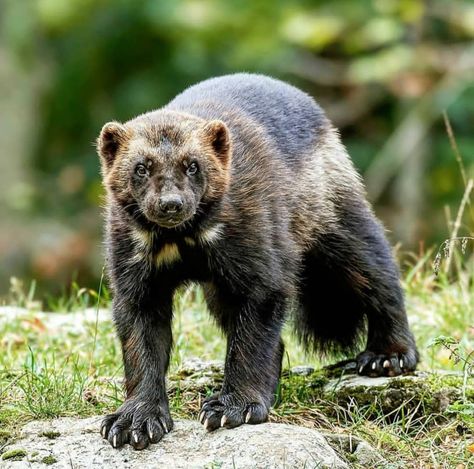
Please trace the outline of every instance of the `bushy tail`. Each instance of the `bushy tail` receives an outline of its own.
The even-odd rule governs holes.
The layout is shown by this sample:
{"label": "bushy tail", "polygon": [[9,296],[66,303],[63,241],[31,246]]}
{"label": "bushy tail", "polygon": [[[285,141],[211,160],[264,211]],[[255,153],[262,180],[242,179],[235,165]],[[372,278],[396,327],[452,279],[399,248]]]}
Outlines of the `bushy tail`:
{"label": "bushy tail", "polygon": [[364,281],[346,268],[348,258],[343,260],[345,248],[337,243],[337,238],[327,242],[333,246],[327,244],[323,250],[313,250],[306,256],[298,304],[294,315],[294,326],[298,337],[308,351],[324,356],[346,356],[361,350],[366,333],[366,322],[363,301],[358,293],[359,289],[355,283]]}

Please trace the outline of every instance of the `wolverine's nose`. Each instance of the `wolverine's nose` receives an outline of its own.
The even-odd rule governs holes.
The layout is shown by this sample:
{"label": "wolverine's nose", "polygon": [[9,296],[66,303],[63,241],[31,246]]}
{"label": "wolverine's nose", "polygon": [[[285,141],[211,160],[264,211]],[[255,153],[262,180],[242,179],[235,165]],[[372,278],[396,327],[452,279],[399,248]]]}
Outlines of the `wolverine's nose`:
{"label": "wolverine's nose", "polygon": [[174,195],[164,196],[160,197],[159,202],[159,206],[160,210],[164,213],[169,214],[177,213],[181,211],[183,206],[183,202],[180,196]]}

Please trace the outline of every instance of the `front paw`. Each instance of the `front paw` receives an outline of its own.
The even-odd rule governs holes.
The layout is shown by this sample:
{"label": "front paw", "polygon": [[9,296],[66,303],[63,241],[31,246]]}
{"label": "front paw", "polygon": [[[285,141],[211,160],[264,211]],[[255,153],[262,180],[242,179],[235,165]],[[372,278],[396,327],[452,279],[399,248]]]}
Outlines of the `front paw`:
{"label": "front paw", "polygon": [[140,450],[145,448],[151,443],[156,443],[162,438],[164,434],[169,432],[173,426],[173,422],[169,413],[168,406],[153,402],[137,399],[131,399],[124,402],[123,404],[115,413],[107,415],[102,422],[100,431],[103,438],[108,440],[114,448],[118,448],[129,442],[135,450]]}
{"label": "front paw", "polygon": [[359,354],[356,359],[358,372],[360,375],[364,375],[372,377],[388,376],[392,377],[411,372],[415,370],[418,360],[418,354],[415,348],[412,348],[405,352],[391,353],[386,353],[374,352],[367,350]]}
{"label": "front paw", "polygon": [[206,430],[212,431],[220,427],[233,428],[242,425],[243,423],[254,424],[265,422],[268,418],[268,409],[264,404],[232,394],[217,394],[205,399],[198,418]]}

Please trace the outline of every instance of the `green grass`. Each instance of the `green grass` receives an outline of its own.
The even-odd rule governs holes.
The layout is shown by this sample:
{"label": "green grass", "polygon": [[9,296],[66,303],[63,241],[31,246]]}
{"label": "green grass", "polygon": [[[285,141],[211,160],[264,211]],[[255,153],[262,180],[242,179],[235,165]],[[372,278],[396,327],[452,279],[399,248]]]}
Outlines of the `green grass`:
{"label": "green grass", "polygon": [[[88,416],[113,411],[124,398],[120,382],[122,374],[120,348],[110,321],[101,322],[97,328],[95,319],[77,329],[48,327],[33,309],[37,306],[30,290],[24,295],[17,287],[16,295],[22,299],[21,306],[33,305],[28,312],[12,321],[0,322],[0,435],[0,449],[15,438],[22,425],[31,419],[46,419],[63,416]],[[368,440],[396,467],[421,467],[421,463],[441,467],[454,467],[458,464],[474,463],[466,447],[474,441],[474,414],[472,402],[465,400],[440,415],[431,414],[403,405],[388,417],[377,404],[366,406],[342,406],[323,402],[305,378],[292,375],[282,379],[279,404],[272,410],[272,420],[292,422],[334,431],[350,432]],[[455,281],[449,281],[445,275],[434,276],[428,256],[405,270],[404,284],[409,315],[422,356],[421,369],[429,370],[440,369],[470,371],[462,357],[467,357],[474,347],[474,275],[468,268],[460,269]],[[170,371],[175,372],[186,358],[197,357],[204,360],[224,359],[225,341],[208,316],[200,289],[188,289],[176,297],[175,344]],[[74,286],[72,296],[48,302],[56,312],[80,310],[84,307],[108,304],[97,293]],[[325,363],[306,356],[287,328],[284,333],[287,350],[284,368],[302,364],[320,366]],[[178,391],[170,399],[174,416],[196,418],[199,403],[196,395]],[[442,343],[455,346],[459,357]],[[451,341],[434,340],[440,336],[449,336]]]}

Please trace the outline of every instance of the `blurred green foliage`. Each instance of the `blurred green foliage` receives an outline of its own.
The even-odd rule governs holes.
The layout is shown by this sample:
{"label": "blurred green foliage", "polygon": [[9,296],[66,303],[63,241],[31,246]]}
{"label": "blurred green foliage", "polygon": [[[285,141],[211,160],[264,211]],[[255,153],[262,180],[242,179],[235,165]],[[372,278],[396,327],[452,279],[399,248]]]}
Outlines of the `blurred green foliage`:
{"label": "blurred green foliage", "polygon": [[[474,117],[474,3],[444,0],[337,0],[333,1],[247,0],[218,1],[214,0],[2,0],[0,7],[0,105],[6,109],[0,123],[0,138],[11,142],[12,153],[16,153],[17,140],[25,141],[19,153],[9,157],[19,160],[16,171],[7,181],[6,197],[0,204],[3,218],[10,221],[0,235],[0,255],[5,261],[0,277],[0,294],[8,289],[7,280],[10,275],[38,277],[40,285],[46,281],[57,286],[67,284],[75,272],[79,281],[96,284],[103,264],[99,256],[101,184],[93,143],[102,125],[109,120],[125,120],[164,104],[185,87],[212,76],[244,70],[271,74],[303,88],[321,103],[342,133],[342,137],[359,169],[365,174],[370,198],[393,233],[393,241],[402,241],[407,249],[416,249],[421,239],[431,243],[449,236],[443,206],[450,206],[453,219],[465,188],[445,128],[442,112],[447,111],[468,177],[474,173],[474,140],[472,136]],[[470,211],[462,234],[469,234],[473,225]],[[0,157],[5,167],[12,166],[6,150]]]}

